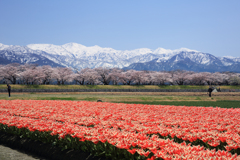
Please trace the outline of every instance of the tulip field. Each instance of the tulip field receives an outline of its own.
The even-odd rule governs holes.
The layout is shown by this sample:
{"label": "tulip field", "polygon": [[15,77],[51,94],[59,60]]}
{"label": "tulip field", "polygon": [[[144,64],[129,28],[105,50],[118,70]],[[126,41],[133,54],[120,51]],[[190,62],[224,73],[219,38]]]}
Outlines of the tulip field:
{"label": "tulip field", "polygon": [[174,159],[178,160],[199,159],[225,160],[226,159],[233,160],[240,159],[240,109],[236,108],[230,108],[183,106],[159,105],[127,104],[121,103],[77,101],[39,100],[0,100],[0,131],[17,135],[52,144],[66,149],[70,148],[90,152],[97,156],[103,156],[110,159],[128,159],[169,160]]}

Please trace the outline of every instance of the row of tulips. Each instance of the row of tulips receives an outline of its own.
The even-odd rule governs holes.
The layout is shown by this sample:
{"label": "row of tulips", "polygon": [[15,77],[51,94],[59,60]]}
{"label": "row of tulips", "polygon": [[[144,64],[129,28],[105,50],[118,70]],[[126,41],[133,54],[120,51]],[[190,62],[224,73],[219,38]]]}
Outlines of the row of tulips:
{"label": "row of tulips", "polygon": [[[182,140],[196,144],[195,140],[209,144],[204,147],[214,148],[212,147],[221,148],[224,144],[226,150],[230,151],[233,149],[238,149],[240,145],[239,140],[240,126],[238,123],[239,115],[239,109],[230,109],[210,108],[194,107],[158,106],[136,105],[138,106],[123,104],[114,106],[115,112],[111,107],[103,108],[103,106],[98,104],[92,106],[91,104],[85,102],[82,106],[86,108],[80,112],[77,109],[79,104],[62,108],[54,109],[50,107],[36,104],[29,107],[25,106],[22,110],[18,108],[16,110],[10,109],[9,113],[32,118],[45,118],[64,122],[75,123],[86,126],[90,126],[92,125],[104,127],[113,127],[118,128],[121,130],[126,130],[130,132],[142,132],[150,135],[157,134],[161,137],[172,137],[181,142]],[[130,116],[126,115],[125,107],[128,112],[132,112]],[[144,116],[140,116],[138,115],[144,114]],[[66,105],[64,102],[62,106]],[[145,112],[147,108],[148,113]],[[127,119],[130,118],[130,121]]]}
{"label": "row of tulips", "polygon": [[98,155],[103,154],[106,156],[112,156],[116,158],[123,157],[130,159],[153,159],[157,158],[166,159],[202,159],[206,158],[221,159],[240,159],[239,152],[239,124],[238,122],[240,109],[227,109],[198,107],[160,106],[128,104],[100,103],[95,102],[57,101],[16,100],[10,101],[0,100],[0,122],[2,131],[12,132],[51,143],[57,144],[63,147],[70,147],[91,150]]}

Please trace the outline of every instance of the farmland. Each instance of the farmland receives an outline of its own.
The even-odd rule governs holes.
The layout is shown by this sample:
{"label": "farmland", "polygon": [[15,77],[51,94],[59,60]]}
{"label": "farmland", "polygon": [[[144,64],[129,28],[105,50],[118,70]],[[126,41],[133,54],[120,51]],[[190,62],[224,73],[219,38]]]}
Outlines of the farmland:
{"label": "farmland", "polygon": [[81,149],[87,151],[113,159],[194,159],[213,158],[234,159],[238,158],[240,145],[239,140],[239,120],[238,122],[240,109],[224,109],[209,107],[195,107],[151,105],[117,103],[102,102],[104,103],[81,101],[60,101],[38,100],[0,100],[0,113],[1,131],[11,133],[57,145],[66,149],[69,148]]}
{"label": "farmland", "polygon": [[26,100],[62,100],[85,101],[96,101],[100,98],[103,102],[124,103],[149,104],[154,104],[156,105],[160,104],[164,105],[197,106],[215,106],[227,108],[240,108],[240,92],[221,92],[213,93],[213,97],[208,97],[207,92],[80,92],[48,93],[37,93],[33,92],[31,93],[12,93],[11,98],[8,98],[6,93],[0,93],[0,99],[11,100],[17,99]]}
{"label": "farmland", "polygon": [[[95,92],[34,93],[12,93],[12,97],[8,98],[6,93],[0,93],[0,127],[1,132],[9,133],[55,145],[65,150],[70,149],[91,152],[92,155],[101,156],[112,159],[145,159],[170,159],[195,158],[197,159],[213,157],[217,157],[225,159],[235,159],[239,158],[239,128],[238,119],[240,104],[240,92],[221,92],[213,93],[213,97],[208,97],[207,93],[203,92]],[[96,102],[99,98],[104,102]],[[182,135],[183,131],[187,134]]]}

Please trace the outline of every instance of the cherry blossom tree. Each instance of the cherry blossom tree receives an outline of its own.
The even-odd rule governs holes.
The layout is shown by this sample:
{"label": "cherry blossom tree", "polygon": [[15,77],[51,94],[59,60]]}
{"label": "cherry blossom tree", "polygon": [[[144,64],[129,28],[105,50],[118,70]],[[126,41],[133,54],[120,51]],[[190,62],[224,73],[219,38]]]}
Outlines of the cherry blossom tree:
{"label": "cherry blossom tree", "polygon": [[238,75],[235,73],[227,72],[223,72],[225,73],[222,73],[221,77],[222,81],[222,84],[226,85],[230,85],[231,81],[230,78],[233,76]]}
{"label": "cherry blossom tree", "polygon": [[93,69],[97,72],[99,81],[100,81],[105,85],[109,85],[109,84],[111,81],[110,69],[101,67]]}
{"label": "cherry blossom tree", "polygon": [[111,80],[112,80],[112,84],[114,85],[118,85],[119,81],[120,83],[120,79],[122,71],[122,70],[117,68],[113,68],[112,70],[111,68],[111,71],[109,75]]}
{"label": "cherry blossom tree", "polygon": [[54,70],[51,66],[47,65],[45,65],[41,67],[42,71],[43,75],[44,74],[42,78],[42,83],[45,84],[49,84],[53,81],[54,75]]}
{"label": "cherry blossom tree", "polygon": [[130,85],[134,80],[133,75],[135,71],[136,70],[128,70],[126,71],[121,73],[119,78],[121,83],[123,83],[125,85]]}
{"label": "cherry blossom tree", "polygon": [[227,76],[222,74],[223,73],[216,72],[214,73],[212,73],[213,78],[212,79],[213,83],[212,81],[212,84],[216,85],[224,83],[223,82],[224,76]]}
{"label": "cherry blossom tree", "polygon": [[140,85],[143,81],[144,76],[146,75],[144,71],[137,71],[133,72],[132,78],[133,76],[133,81],[136,85]]}
{"label": "cherry blossom tree", "polygon": [[71,82],[73,79],[73,73],[72,69],[68,68],[56,67],[58,68],[54,68],[53,77],[55,79],[56,79],[58,85],[63,85],[67,82]]}
{"label": "cherry blossom tree", "polygon": [[18,79],[20,83],[25,84],[30,84],[31,82],[31,74],[34,67],[37,67],[29,64],[23,64],[25,65],[20,65],[19,68],[21,68],[17,71],[19,71],[18,75]]}
{"label": "cherry blossom tree", "polygon": [[84,85],[85,82],[88,78],[85,76],[90,76],[86,73],[92,69],[86,68],[83,69],[79,71],[76,71],[75,75],[74,76],[74,80],[81,85]]}
{"label": "cherry blossom tree", "polygon": [[171,82],[171,74],[166,72],[156,72],[154,76],[154,80],[156,84],[163,85],[164,85],[168,82]]}
{"label": "cherry blossom tree", "polygon": [[206,79],[205,79],[207,84],[210,85],[214,84],[216,80],[214,79],[216,79],[213,74],[214,73],[206,72],[201,73],[204,74]]}
{"label": "cherry blossom tree", "polygon": [[19,77],[20,81],[24,84],[42,84],[42,82],[44,78],[45,75],[44,75],[42,67],[37,67],[36,65],[32,64],[26,64],[21,66],[21,72],[19,73]]}
{"label": "cherry blossom tree", "polygon": [[165,72],[163,71],[159,72],[153,71],[143,71],[129,70],[125,71],[121,69],[117,68],[111,68],[113,69],[99,67],[99,68],[92,69],[86,68],[79,71],[76,70],[76,73],[73,73],[72,69],[68,68],[53,68],[49,65],[43,66],[38,66],[34,64],[27,64],[21,65],[17,63],[5,65],[0,65],[0,81],[14,84],[18,83],[27,84],[49,84],[56,79],[57,84],[64,84],[67,82],[71,82],[75,81],[81,85],[88,84],[92,85],[101,84],[107,85],[110,84],[116,85],[121,83],[125,85],[129,85],[133,84],[140,85],[151,85],[158,84],[163,85],[168,83],[170,84],[185,85],[189,84],[194,85],[206,85],[204,84],[213,85],[223,84],[226,85],[239,85],[239,73],[226,72],[222,73],[218,72],[213,73],[207,72],[200,72],[198,73],[190,71],[181,71],[181,70]]}
{"label": "cherry blossom tree", "polygon": [[233,85],[240,85],[240,74],[238,73],[233,75],[228,79],[230,80],[230,84]]}
{"label": "cherry blossom tree", "polygon": [[16,63],[11,63],[13,64],[9,64],[1,67],[0,73],[2,78],[8,83],[16,84],[17,80],[19,76],[19,68],[20,64]]}
{"label": "cherry blossom tree", "polygon": [[155,81],[154,77],[155,79],[154,74],[156,72],[150,71],[141,71],[143,72],[142,83],[144,85],[153,85],[154,83],[154,79]]}
{"label": "cherry blossom tree", "polygon": [[173,78],[173,83],[176,83],[178,85],[183,85],[189,80],[188,77],[187,77],[190,72],[186,71],[182,71],[178,70],[180,71],[175,71],[172,78]]}
{"label": "cherry blossom tree", "polygon": [[19,78],[22,84],[26,84],[29,85],[32,81],[32,77],[33,79],[32,74],[32,69],[28,69],[27,67],[27,69],[19,74],[19,77],[21,78]]}
{"label": "cherry blossom tree", "polygon": [[84,73],[83,71],[83,76],[85,80],[85,84],[90,85],[104,84],[100,81],[99,82],[99,77],[98,72],[94,69],[87,69]]}
{"label": "cherry blossom tree", "polygon": [[198,73],[195,73],[188,75],[189,83],[193,85],[202,85],[206,84],[206,74],[205,74],[202,72]]}

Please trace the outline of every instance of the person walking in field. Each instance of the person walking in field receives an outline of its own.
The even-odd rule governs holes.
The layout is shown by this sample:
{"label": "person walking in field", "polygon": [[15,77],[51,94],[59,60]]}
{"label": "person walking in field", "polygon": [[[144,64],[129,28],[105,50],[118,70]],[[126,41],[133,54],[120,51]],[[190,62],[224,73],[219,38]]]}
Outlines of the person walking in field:
{"label": "person walking in field", "polygon": [[7,86],[9,96],[10,98],[11,88],[11,87],[8,83]]}
{"label": "person walking in field", "polygon": [[213,89],[210,85],[208,91],[209,94],[209,97],[211,97],[211,92],[212,94]]}

